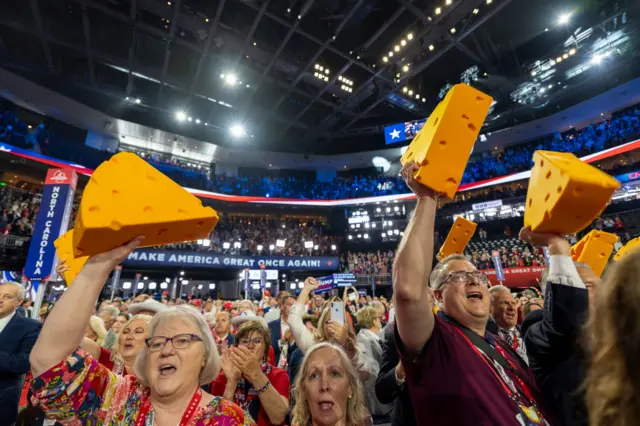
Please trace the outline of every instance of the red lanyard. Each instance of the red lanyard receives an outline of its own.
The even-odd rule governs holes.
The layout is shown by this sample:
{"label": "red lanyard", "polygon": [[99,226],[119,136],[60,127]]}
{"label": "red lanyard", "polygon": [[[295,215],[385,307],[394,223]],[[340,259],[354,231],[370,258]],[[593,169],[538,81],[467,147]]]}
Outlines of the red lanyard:
{"label": "red lanyard", "polygon": [[[189,404],[186,409],[178,426],[184,426],[188,425],[190,421],[197,409],[199,405],[202,398],[202,391],[199,387],[194,393]],[[149,389],[143,395],[144,401],[141,406],[135,425],[136,426],[144,426],[147,416],[151,408],[151,403],[149,397]]]}
{"label": "red lanyard", "polygon": [[[514,397],[513,393],[500,374],[496,371],[496,367],[491,364],[487,359],[487,357],[481,352],[479,350],[456,326],[455,329],[473,349],[481,358],[493,373],[496,378],[501,385],[508,396],[513,399]],[[529,404],[534,405],[534,401],[527,388],[525,384],[516,376],[514,380],[517,380],[524,395],[521,395],[528,399]],[[500,346],[496,344],[494,346],[497,351],[506,359],[509,364],[513,365],[504,352]]]}

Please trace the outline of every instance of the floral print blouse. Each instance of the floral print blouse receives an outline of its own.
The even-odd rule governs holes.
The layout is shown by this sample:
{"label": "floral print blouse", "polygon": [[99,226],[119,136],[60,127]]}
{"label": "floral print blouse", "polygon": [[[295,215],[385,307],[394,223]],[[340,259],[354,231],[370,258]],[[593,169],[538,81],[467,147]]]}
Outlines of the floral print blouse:
{"label": "floral print blouse", "polygon": [[[41,407],[45,412],[47,417],[65,425],[82,426],[80,425],[115,426],[134,425],[143,404],[148,396],[148,391],[138,383],[135,376],[118,376],[80,348],[66,359],[32,380],[32,403]],[[221,398],[214,398],[207,406],[196,411],[188,426],[255,426],[254,420],[237,405]]]}

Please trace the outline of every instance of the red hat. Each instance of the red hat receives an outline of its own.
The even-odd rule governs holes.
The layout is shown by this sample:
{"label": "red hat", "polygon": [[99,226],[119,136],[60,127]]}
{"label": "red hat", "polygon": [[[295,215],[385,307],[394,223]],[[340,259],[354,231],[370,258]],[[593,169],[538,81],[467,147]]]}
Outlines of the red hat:
{"label": "red hat", "polygon": [[270,290],[264,290],[264,296],[267,297],[271,296],[271,294]]}
{"label": "red hat", "polygon": [[189,302],[192,305],[196,306],[200,308],[202,308],[202,300],[198,299],[194,299]]}
{"label": "red hat", "polygon": [[231,311],[233,306],[231,302],[226,302],[225,304],[224,302],[223,308],[226,310]]}

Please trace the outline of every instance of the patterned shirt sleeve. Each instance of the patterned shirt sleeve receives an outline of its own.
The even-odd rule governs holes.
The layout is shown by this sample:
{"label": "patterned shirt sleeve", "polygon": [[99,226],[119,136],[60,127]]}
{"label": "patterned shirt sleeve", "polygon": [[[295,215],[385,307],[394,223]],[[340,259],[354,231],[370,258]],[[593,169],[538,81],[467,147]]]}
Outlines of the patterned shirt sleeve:
{"label": "patterned shirt sleeve", "polygon": [[218,397],[218,403],[214,420],[216,421],[210,425],[240,426],[257,426],[254,420],[246,410],[242,410],[239,406],[232,402]]}
{"label": "patterned shirt sleeve", "polygon": [[132,376],[124,377],[117,376],[91,356],[79,348],[67,358],[32,380],[31,384],[33,392],[32,404],[40,406],[45,412],[48,418],[56,420],[64,424],[77,424],[79,420],[84,424],[96,424],[101,423],[123,409],[127,399],[128,391],[131,387]]}

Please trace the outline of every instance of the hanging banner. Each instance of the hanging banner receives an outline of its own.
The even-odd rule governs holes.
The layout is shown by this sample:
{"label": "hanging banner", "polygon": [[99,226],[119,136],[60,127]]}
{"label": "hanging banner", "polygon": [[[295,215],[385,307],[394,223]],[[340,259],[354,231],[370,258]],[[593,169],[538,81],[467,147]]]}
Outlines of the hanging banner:
{"label": "hanging banner", "polygon": [[221,254],[215,254],[208,252],[184,251],[170,251],[155,249],[139,249],[131,253],[123,262],[124,266],[142,267],[165,266],[173,267],[180,266],[185,267],[219,269],[232,269],[257,268],[263,265],[267,268],[278,270],[337,270],[340,266],[338,257],[328,257],[310,256],[298,257],[276,256],[240,256]]}
{"label": "hanging banner", "polygon": [[521,288],[534,287],[538,286],[542,271],[546,268],[538,266],[532,266],[530,267],[506,268],[503,269],[504,275],[504,280],[501,281],[497,278],[495,269],[483,270],[482,272],[486,273],[492,285],[502,284],[510,288]]}
{"label": "hanging banner", "polygon": [[76,187],[78,178],[76,172],[71,169],[48,169],[46,177],[42,197],[35,223],[27,258],[24,269],[24,275],[33,282],[35,291],[39,281],[46,280],[53,274],[57,259],[56,251],[53,243],[56,239],[67,231]]}
{"label": "hanging banner", "polygon": [[501,282],[505,280],[504,274],[503,265],[502,267],[500,252],[498,251],[493,251],[492,254],[492,259],[494,266],[495,272],[497,279]]}

